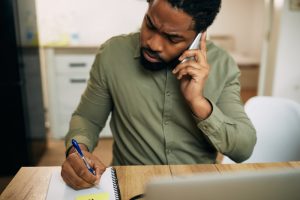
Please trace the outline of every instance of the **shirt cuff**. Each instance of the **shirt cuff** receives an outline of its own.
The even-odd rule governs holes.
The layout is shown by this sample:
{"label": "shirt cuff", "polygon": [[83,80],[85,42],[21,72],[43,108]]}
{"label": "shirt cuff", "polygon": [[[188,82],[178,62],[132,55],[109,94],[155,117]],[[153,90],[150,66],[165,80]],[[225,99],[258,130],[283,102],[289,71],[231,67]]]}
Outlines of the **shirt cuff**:
{"label": "shirt cuff", "polygon": [[70,150],[72,146],[72,144],[71,140],[74,139],[79,143],[77,144],[83,144],[87,147],[89,152],[93,149],[93,146],[91,141],[86,137],[78,135],[75,136],[67,141],[66,144],[66,157],[67,157]]}
{"label": "shirt cuff", "polygon": [[207,99],[210,103],[212,107],[212,111],[209,117],[205,119],[204,120],[200,119],[194,115],[193,116],[193,117],[196,122],[198,128],[202,131],[204,135],[206,135],[214,146],[218,149],[218,144],[222,142],[222,134],[220,131],[220,130],[225,119],[224,120],[224,115],[222,111],[216,106],[216,104]]}

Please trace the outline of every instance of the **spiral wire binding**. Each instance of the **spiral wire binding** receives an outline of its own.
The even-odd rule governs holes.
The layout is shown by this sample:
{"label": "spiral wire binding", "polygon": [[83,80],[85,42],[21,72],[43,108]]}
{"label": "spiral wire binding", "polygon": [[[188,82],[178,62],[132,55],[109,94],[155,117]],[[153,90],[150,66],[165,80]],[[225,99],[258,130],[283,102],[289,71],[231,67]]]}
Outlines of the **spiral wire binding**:
{"label": "spiral wire binding", "polygon": [[115,168],[110,168],[112,169],[111,171],[113,186],[115,197],[116,200],[121,200],[120,192],[119,187],[118,180],[116,175],[116,171]]}

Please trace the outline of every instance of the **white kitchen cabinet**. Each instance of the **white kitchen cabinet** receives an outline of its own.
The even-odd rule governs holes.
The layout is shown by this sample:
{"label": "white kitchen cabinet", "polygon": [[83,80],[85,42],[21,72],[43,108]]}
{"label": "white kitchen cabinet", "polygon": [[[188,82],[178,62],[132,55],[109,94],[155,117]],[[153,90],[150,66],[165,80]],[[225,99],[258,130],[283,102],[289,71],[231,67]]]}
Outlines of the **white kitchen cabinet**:
{"label": "white kitchen cabinet", "polygon": [[[46,94],[48,105],[48,117],[50,125],[51,135],[55,138],[64,138],[68,130],[71,116],[79,103],[80,98],[86,87],[89,76],[89,72],[95,57],[96,48],[77,48],[43,48],[45,61],[47,84],[47,96]],[[112,137],[108,122],[110,119],[110,115],[106,124],[99,137]]]}

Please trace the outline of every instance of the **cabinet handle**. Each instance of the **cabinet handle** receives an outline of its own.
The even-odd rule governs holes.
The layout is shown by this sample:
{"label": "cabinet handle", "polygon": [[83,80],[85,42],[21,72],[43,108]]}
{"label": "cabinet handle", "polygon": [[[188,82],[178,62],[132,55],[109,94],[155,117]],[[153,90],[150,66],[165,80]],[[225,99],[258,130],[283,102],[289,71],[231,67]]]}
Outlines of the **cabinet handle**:
{"label": "cabinet handle", "polygon": [[86,79],[70,79],[70,82],[73,83],[86,83]]}
{"label": "cabinet handle", "polygon": [[69,67],[86,67],[86,63],[69,63]]}

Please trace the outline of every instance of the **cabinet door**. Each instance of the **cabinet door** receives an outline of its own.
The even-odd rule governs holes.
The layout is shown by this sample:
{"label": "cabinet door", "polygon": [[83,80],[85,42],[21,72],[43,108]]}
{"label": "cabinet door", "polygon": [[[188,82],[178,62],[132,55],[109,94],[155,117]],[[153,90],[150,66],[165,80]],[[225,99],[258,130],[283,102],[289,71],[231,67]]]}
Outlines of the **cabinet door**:
{"label": "cabinet door", "polygon": [[55,70],[56,74],[67,74],[71,72],[73,72],[88,73],[93,63],[94,57],[94,55],[75,55],[70,54],[70,55],[63,54],[61,55],[56,55],[55,58]]}
{"label": "cabinet door", "polygon": [[[54,138],[64,138],[69,128],[69,123],[73,112],[74,112],[80,101],[81,96],[86,87],[89,76],[89,72],[92,66],[95,56],[94,52],[97,50],[85,49],[52,49],[50,48],[45,50],[46,67],[48,83],[48,100],[50,129]],[[102,137],[112,137],[111,131],[107,122],[106,125],[103,129],[100,135]],[[110,115],[109,117],[107,121],[110,121]]]}
{"label": "cabinet door", "polygon": [[59,122],[57,129],[54,131],[59,131],[59,133],[55,133],[55,135],[60,135],[64,137],[68,130],[69,126],[69,122],[72,114],[75,110],[80,101],[80,98],[85,89],[88,78],[88,75],[84,74],[72,73],[71,74],[65,75],[61,75],[57,76],[56,81],[56,88],[57,94],[56,98],[57,106],[57,113],[56,117],[58,118],[58,122]]}
{"label": "cabinet door", "polygon": [[[87,85],[88,78],[88,74],[75,73],[71,73],[67,75],[61,75],[57,76],[57,90],[58,112],[58,116],[60,119],[59,131],[63,136],[67,133],[69,126],[69,122],[71,118],[72,113],[74,112],[80,101],[81,96],[85,89]],[[101,132],[101,136],[106,137],[107,137],[111,136],[111,132],[108,123],[106,123],[106,125]]]}

